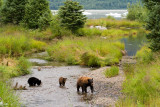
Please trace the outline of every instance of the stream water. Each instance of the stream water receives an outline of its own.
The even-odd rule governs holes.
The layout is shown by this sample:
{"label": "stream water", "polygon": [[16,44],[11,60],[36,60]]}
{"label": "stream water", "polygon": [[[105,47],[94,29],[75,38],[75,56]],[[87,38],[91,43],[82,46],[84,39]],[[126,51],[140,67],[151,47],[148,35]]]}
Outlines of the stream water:
{"label": "stream water", "polygon": [[[27,90],[16,91],[19,93],[22,103],[27,107],[92,107],[99,107],[102,105],[93,105],[89,104],[85,101],[90,100],[91,100],[94,95],[95,94],[87,93],[87,96],[80,93],[78,95],[77,91],[76,86],[77,79],[79,76],[91,71],[89,68],[83,68],[79,66],[64,66],[60,67],[42,67],[41,71],[38,71],[36,66],[31,69],[32,70],[32,74],[15,78],[13,80],[14,85],[17,81],[19,85],[25,85],[27,88]],[[38,87],[29,87],[29,85],[27,83],[28,78],[33,76],[39,78],[41,81],[42,79],[42,85]],[[64,87],[59,87],[59,85],[58,79],[62,76],[68,78],[66,82],[66,86]]]}

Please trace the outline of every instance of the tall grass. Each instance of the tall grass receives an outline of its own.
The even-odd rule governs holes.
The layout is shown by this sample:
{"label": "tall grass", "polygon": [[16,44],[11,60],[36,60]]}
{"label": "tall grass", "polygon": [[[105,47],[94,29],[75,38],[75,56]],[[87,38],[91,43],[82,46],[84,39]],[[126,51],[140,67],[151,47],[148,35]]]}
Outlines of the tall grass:
{"label": "tall grass", "polygon": [[44,50],[44,46],[45,46],[47,45],[43,42],[37,41],[22,35],[20,36],[15,36],[9,35],[11,36],[1,36],[0,39],[0,55],[16,56],[23,54],[26,52],[32,50],[30,49],[34,49],[38,51]]}
{"label": "tall grass", "polygon": [[153,54],[151,50],[151,49],[146,46],[144,46],[137,52],[136,57],[138,60],[138,62],[143,63],[148,63],[153,60]]}
{"label": "tall grass", "polygon": [[[123,88],[122,92],[123,92],[125,97],[121,99],[118,103],[119,106],[139,106],[146,107],[144,106],[153,107],[158,107],[160,103],[159,101],[160,97],[160,72],[159,74],[160,68],[160,58],[159,53],[157,53],[153,55],[154,60],[152,60],[148,61],[148,59],[147,59],[148,63],[138,63],[136,65],[128,66],[128,71],[126,72],[133,72],[131,73],[127,73],[125,82],[123,84]],[[143,55],[147,56],[151,56],[149,55],[144,55],[147,54],[151,54],[149,53],[145,53],[140,57],[143,57]],[[142,51],[145,52],[147,51]],[[142,60],[145,61],[147,60]],[[139,61],[141,62],[141,60]]]}
{"label": "tall grass", "polygon": [[124,44],[123,44],[119,42],[115,42],[99,38],[99,37],[88,38],[84,37],[75,37],[71,38],[64,38],[64,40],[58,42],[58,43],[51,46],[47,50],[50,56],[53,60],[59,61],[66,62],[69,64],[80,64],[90,66],[98,66],[111,65],[117,63],[118,63],[122,56],[121,51],[122,50],[124,49]]}
{"label": "tall grass", "polygon": [[119,74],[119,68],[115,66],[111,66],[111,68],[107,68],[104,73],[104,74],[107,78],[112,77],[113,77]]}
{"label": "tall grass", "polygon": [[114,20],[106,18],[103,18],[99,19],[91,19],[87,20],[86,24],[84,25],[89,26],[103,26],[109,28],[118,28],[122,27],[129,28],[137,28],[142,27],[142,23],[134,21],[124,20]]}
{"label": "tall grass", "polygon": [[18,76],[25,75],[30,73],[30,71],[31,63],[24,57],[22,56],[17,59],[13,58],[8,58],[1,60],[0,67],[0,72],[2,77],[5,78],[9,78]]}
{"label": "tall grass", "polygon": [[116,29],[110,29],[102,30],[94,28],[91,29],[91,28],[84,27],[86,28],[79,29],[77,32],[78,36],[89,36],[87,37],[96,36],[101,36],[109,38],[121,38],[125,36],[136,35],[137,35],[137,34],[139,30],[133,30],[135,29],[130,30],[122,29],[124,28]]}
{"label": "tall grass", "polygon": [[16,97],[14,90],[13,92],[13,88],[12,90],[9,84],[4,82],[5,81],[0,81],[0,98],[1,98],[0,102],[4,102],[3,103],[2,107],[20,107],[20,105],[19,100],[17,95]]}

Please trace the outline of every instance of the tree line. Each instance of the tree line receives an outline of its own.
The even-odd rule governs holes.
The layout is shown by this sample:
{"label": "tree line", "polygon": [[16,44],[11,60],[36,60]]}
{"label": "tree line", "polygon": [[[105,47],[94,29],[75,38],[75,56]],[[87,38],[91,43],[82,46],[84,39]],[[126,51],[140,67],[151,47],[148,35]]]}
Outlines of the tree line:
{"label": "tree line", "polygon": [[[83,4],[84,9],[127,9],[127,5],[128,3],[132,4],[133,3],[137,3],[135,2],[139,0],[74,0],[72,1],[76,1],[79,2],[82,6]],[[50,5],[50,9],[53,10],[58,10],[60,6],[64,5],[64,3],[62,3],[66,0],[49,0]]]}

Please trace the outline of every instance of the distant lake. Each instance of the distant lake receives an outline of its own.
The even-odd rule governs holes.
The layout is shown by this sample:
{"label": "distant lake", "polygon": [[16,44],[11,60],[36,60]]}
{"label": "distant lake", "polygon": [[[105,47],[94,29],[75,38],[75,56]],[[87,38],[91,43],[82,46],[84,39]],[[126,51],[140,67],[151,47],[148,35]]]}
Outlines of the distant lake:
{"label": "distant lake", "polygon": [[[125,18],[128,13],[127,10],[86,10],[82,13],[87,16],[88,19],[93,19],[104,18],[108,16],[112,16],[117,19],[120,19]],[[55,14],[57,13],[57,10],[52,10],[52,13]]]}

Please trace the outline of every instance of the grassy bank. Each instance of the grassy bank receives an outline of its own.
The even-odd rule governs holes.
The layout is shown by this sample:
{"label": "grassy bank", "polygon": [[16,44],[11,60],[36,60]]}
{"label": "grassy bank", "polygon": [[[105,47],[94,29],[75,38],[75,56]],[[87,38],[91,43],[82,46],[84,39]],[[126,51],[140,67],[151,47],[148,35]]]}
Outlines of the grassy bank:
{"label": "grassy bank", "polygon": [[117,20],[113,18],[102,18],[100,19],[91,19],[87,20],[86,24],[85,25],[89,27],[90,26],[103,26],[109,28],[122,28],[120,27],[127,28],[138,28],[142,27],[142,23],[134,21],[124,20]]}
{"label": "grassy bank", "polygon": [[5,81],[0,81],[0,91],[1,89],[0,94],[0,100],[1,98],[0,102],[4,104],[1,105],[1,107],[21,107],[21,105],[20,105],[18,96],[15,95],[15,93],[12,88],[11,88],[9,83],[5,83]]}
{"label": "grassy bank", "polygon": [[101,66],[117,64],[121,58],[122,56],[121,50],[124,50],[124,44],[117,42],[107,40],[99,38],[99,37],[90,38],[82,37],[75,37],[71,38],[65,38],[61,41],[60,41],[56,44],[54,44],[48,48],[48,52],[49,54],[51,59],[57,61],[66,62],[69,64],[79,64],[89,66]]}
{"label": "grassy bank", "polygon": [[133,107],[137,106],[146,107],[146,106],[151,107],[158,107],[160,103],[159,101],[160,97],[160,72],[159,74],[160,68],[160,57],[159,53],[152,53],[151,50],[146,47],[143,47],[136,55],[138,59],[137,61],[138,61],[136,65],[126,65],[124,66],[124,70],[126,75],[126,79],[123,85],[123,89],[122,91],[124,94],[124,98],[121,98],[121,99],[118,104],[119,105],[123,107],[128,106]]}
{"label": "grassy bank", "polygon": [[[107,38],[111,38],[116,39],[124,37],[127,37],[133,35],[137,35],[137,34],[140,30],[136,29],[138,30],[134,29],[132,29],[128,30],[123,28],[119,29],[109,29],[103,30],[95,28],[91,28],[93,29],[89,28],[85,27],[86,28],[79,29],[77,33],[78,33],[79,36],[85,36],[89,37],[94,36],[99,36]],[[141,33],[143,31],[144,32],[146,32],[142,29],[141,28]]]}

